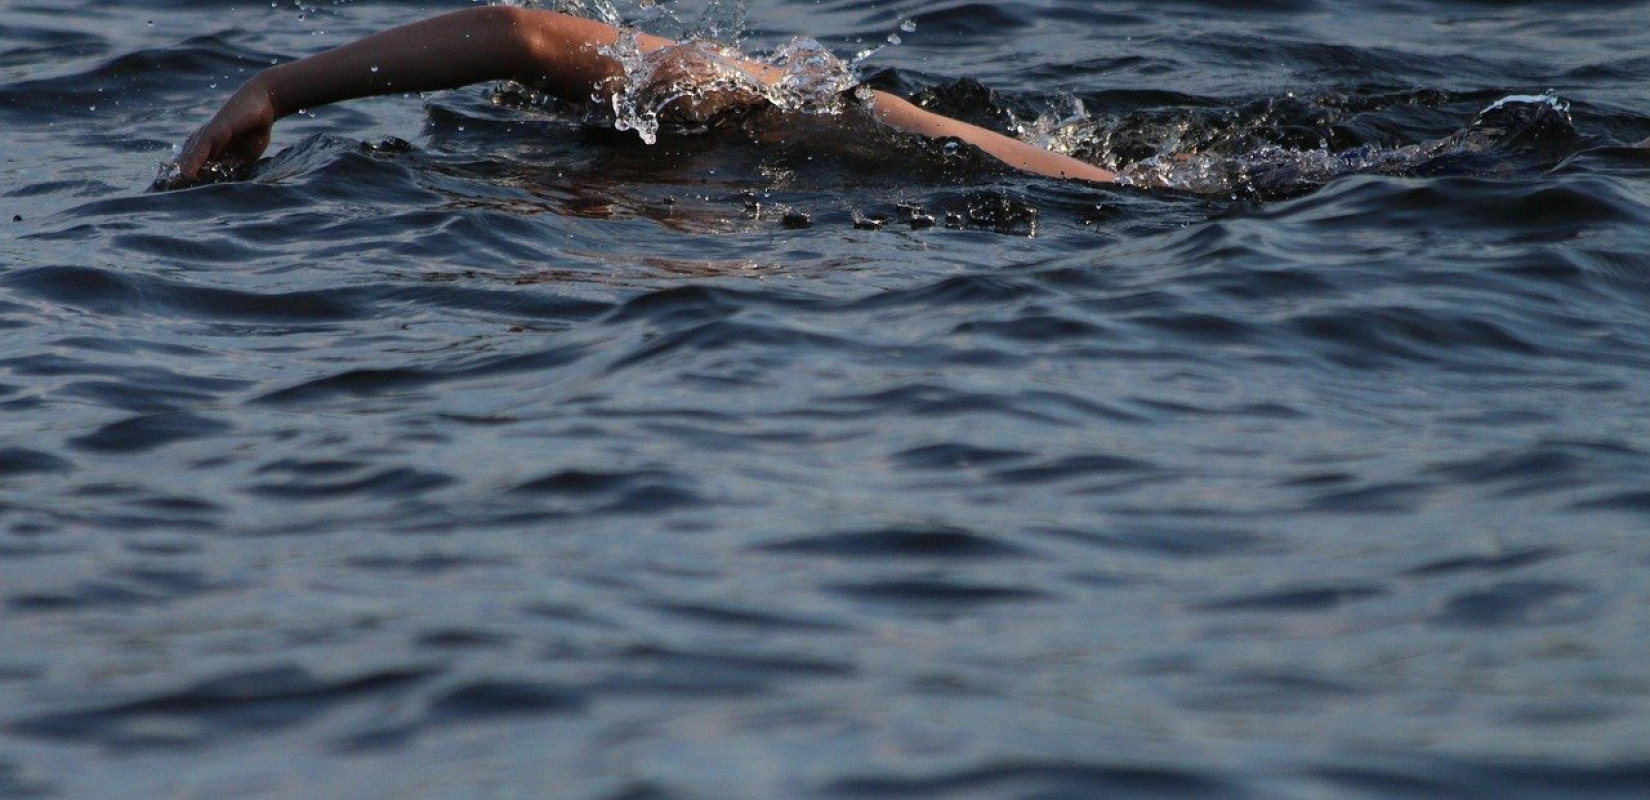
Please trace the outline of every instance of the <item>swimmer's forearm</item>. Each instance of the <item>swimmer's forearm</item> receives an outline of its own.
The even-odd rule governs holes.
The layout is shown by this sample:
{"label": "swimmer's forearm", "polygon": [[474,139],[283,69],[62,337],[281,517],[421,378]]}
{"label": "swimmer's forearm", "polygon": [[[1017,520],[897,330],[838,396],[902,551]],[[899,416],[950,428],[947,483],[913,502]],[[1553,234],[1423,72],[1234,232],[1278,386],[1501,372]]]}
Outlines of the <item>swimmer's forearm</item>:
{"label": "swimmer's forearm", "polygon": [[1054,178],[1084,180],[1096,182],[1115,182],[1115,173],[1062,154],[1055,153],[1016,139],[925,110],[895,95],[877,90],[874,94],[874,114],[880,121],[896,129],[932,138],[956,138],[973,145],[1010,166],[1028,172]]}

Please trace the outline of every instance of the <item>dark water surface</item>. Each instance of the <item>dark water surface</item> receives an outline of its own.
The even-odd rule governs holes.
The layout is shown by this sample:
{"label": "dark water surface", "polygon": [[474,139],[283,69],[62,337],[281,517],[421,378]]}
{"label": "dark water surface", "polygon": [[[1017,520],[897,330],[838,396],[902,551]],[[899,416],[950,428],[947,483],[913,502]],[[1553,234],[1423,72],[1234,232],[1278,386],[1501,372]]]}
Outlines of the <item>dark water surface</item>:
{"label": "dark water surface", "polygon": [[[144,191],[172,150],[253,69],[465,3],[0,0],[0,797],[263,798],[1631,798],[1650,794],[1650,149],[1650,3],[750,0],[744,47],[761,52],[805,32],[849,57],[914,19],[917,28],[860,65],[869,80],[984,124],[1054,140],[1106,164],[1193,151],[1218,168],[1263,171],[1283,154],[1375,154],[1488,130],[1487,146],[1340,177],[1293,170],[1280,182],[1189,192],[1064,185],[883,135],[855,142],[821,120],[786,121],[763,143],[733,131],[655,145],[478,88],[428,97],[371,99],[287,120],[253,179],[158,194]],[[1507,119],[1473,120],[1503,96],[1548,94]]]}

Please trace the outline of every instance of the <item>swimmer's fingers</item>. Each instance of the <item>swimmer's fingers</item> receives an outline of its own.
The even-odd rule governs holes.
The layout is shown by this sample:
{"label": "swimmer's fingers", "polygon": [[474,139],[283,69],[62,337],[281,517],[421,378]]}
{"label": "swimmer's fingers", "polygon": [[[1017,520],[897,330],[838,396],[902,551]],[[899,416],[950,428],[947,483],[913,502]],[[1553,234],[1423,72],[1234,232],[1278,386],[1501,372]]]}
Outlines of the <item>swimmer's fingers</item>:
{"label": "swimmer's fingers", "polygon": [[270,135],[268,129],[237,134],[219,130],[203,129],[195,134],[185,143],[177,160],[178,174],[181,179],[188,181],[198,180],[203,172],[215,167],[233,169],[255,161],[268,146]]}
{"label": "swimmer's fingers", "polygon": [[165,167],[150,187],[150,191],[170,191],[225,179],[237,172],[242,161],[227,155],[229,137],[208,127],[191,135],[181,148],[177,157]]}
{"label": "swimmer's fingers", "polygon": [[224,147],[221,137],[213,137],[207,129],[202,129],[191,136],[185,143],[175,163],[178,181],[186,183],[193,183],[209,165],[220,160],[218,154],[222,152]]}
{"label": "swimmer's fingers", "polygon": [[267,93],[250,82],[233,96],[209,123],[192,135],[184,144],[176,161],[179,179],[192,182],[199,179],[203,170],[215,165],[232,168],[256,161],[269,144],[275,115]]}

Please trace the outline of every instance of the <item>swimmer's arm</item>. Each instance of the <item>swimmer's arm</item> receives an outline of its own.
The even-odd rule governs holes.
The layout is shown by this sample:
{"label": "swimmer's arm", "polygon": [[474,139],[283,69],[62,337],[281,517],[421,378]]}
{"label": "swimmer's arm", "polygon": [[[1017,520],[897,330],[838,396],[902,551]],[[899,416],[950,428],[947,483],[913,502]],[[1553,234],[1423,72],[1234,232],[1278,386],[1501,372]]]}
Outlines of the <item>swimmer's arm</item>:
{"label": "swimmer's arm", "polygon": [[874,91],[873,113],[879,120],[893,128],[931,138],[955,138],[971,144],[1016,169],[1053,178],[1083,180],[1097,182],[1115,182],[1115,173],[1062,154],[1055,153],[1016,139],[925,110],[897,96],[880,91]]}
{"label": "swimmer's arm", "polygon": [[[248,81],[206,125],[187,140],[177,161],[180,177],[191,181],[210,163],[243,163],[255,160],[268,145],[274,122],[297,111],[366,96],[451,89],[481,82],[515,79],[573,101],[587,100],[593,92],[608,91],[621,74],[620,64],[598,51],[618,40],[618,30],[605,24],[557,13],[498,6],[468,9],[394,28],[310,57],[266,69]],[[642,34],[637,39],[643,52],[672,45],[669,39]]]}

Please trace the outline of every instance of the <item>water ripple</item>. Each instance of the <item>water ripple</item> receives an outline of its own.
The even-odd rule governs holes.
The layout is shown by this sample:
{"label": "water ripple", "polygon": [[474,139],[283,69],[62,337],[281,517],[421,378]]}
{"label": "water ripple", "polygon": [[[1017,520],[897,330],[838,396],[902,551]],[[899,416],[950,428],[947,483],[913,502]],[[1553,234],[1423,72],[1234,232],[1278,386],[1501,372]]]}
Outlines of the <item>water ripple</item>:
{"label": "water ripple", "polygon": [[1094,797],[1121,798],[1242,798],[1252,796],[1240,786],[1196,772],[1146,766],[1069,763],[1006,762],[951,771],[923,777],[869,777],[840,780],[828,788],[828,796],[846,798],[893,798],[912,797],[935,798]]}
{"label": "water ripple", "polygon": [[977,123],[1117,167],[1154,156],[1173,187],[1095,186],[1023,176],[970,149],[888,134],[858,120],[767,117],[650,146],[583,112],[490,87],[343,103],[282,120],[268,157],[234,181],[148,192],[157,165],[251,71],[430,13],[408,3],[24,2],[0,17],[0,698],[0,797],[454,796],[525,794],[577,797],[1617,798],[1647,794],[1646,611],[1650,365],[1650,59],[1641,3],[977,2],[970,0],[613,3],[646,28],[747,22],[747,51],[810,35],[860,64],[865,82]]}
{"label": "water ripple", "polygon": [[886,529],[873,531],[843,532],[778,541],[762,546],[763,550],[776,553],[856,558],[940,559],[991,559],[1025,556],[1028,550],[1001,539],[959,530],[922,530]]}
{"label": "water ripple", "polygon": [[307,722],[340,704],[397,692],[430,676],[430,671],[418,669],[381,670],[329,679],[318,678],[302,668],[283,666],[214,676],[180,689],[67,711],[44,714],[12,724],[9,729],[25,736],[93,743],[120,749],[172,748],[204,745],[227,736],[246,735]]}

